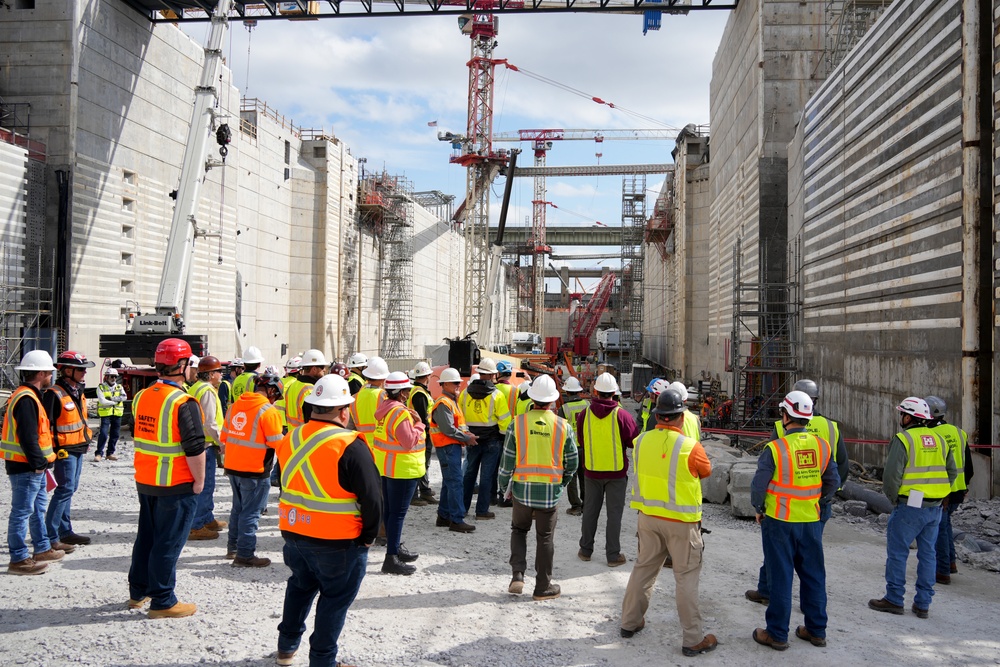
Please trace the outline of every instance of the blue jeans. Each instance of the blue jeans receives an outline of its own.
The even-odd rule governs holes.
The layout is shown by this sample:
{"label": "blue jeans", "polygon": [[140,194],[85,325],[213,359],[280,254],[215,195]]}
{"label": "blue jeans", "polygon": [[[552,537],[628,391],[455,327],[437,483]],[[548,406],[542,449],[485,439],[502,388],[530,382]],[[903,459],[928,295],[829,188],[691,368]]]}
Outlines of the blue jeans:
{"label": "blue jeans", "polygon": [[907,506],[905,501],[900,501],[890,515],[886,534],[887,546],[887,557],[885,570],[886,586],[886,599],[893,604],[902,606],[904,601],[906,574],[906,565],[909,553],[909,546],[915,539],[917,544],[917,561],[916,593],[913,602],[918,608],[928,609],[934,592],[936,561],[936,551],[935,546],[942,511],[941,507],[913,508]]}
{"label": "blue jeans", "polygon": [[950,503],[947,508],[942,508],[941,518],[938,531],[938,536],[936,542],[936,573],[950,576],[951,570],[951,563],[956,561],[956,556],[953,535],[951,517],[958,505]]}
{"label": "blue jeans", "polygon": [[101,423],[96,452],[96,456],[103,456],[105,452],[105,444],[107,444],[107,454],[112,456],[115,452],[117,443],[119,438],[121,418],[120,416],[107,416],[101,418]]}
{"label": "blue jeans", "polygon": [[471,508],[477,474],[479,478],[479,490],[476,503],[476,514],[482,514],[489,511],[492,489],[492,481],[497,472],[501,451],[501,440],[497,438],[481,438],[478,445],[466,447],[466,458],[463,470],[463,497],[465,513]]}
{"label": "blue jeans", "polygon": [[26,540],[29,529],[35,554],[50,550],[50,541],[47,535],[44,522],[48,500],[48,495],[45,489],[45,475],[31,472],[8,475],[11,486],[11,507],[8,524],[7,541],[10,553],[10,559],[12,563],[23,561],[29,557],[29,551]]}
{"label": "blue jeans", "polygon": [[128,578],[130,599],[140,600],[147,596],[151,597],[151,609],[157,610],[168,609],[178,602],[174,592],[176,577],[176,564],[193,525],[198,496],[191,494],[156,496],[139,493],[139,521]]}
{"label": "blue jeans", "polygon": [[[765,562],[760,566],[757,588],[758,593],[765,598],[769,598],[769,587],[766,569],[766,557]],[[832,503],[820,506],[820,516],[821,532],[825,527],[826,523],[832,515]]]}
{"label": "blue jeans", "polygon": [[229,480],[233,495],[232,508],[230,515],[227,552],[235,552],[240,558],[249,558],[254,556],[257,542],[256,533],[258,529],[260,516],[270,488],[270,481],[267,477],[261,478],[253,478],[230,475]]}
{"label": "blue jeans", "polygon": [[58,485],[52,494],[45,517],[45,523],[47,535],[50,542],[54,542],[73,533],[71,521],[71,504],[72,498],[79,485],[79,481],[83,463],[83,453],[70,453],[67,458],[58,459],[54,462],[53,471],[55,479]]}
{"label": "blue jeans", "polygon": [[398,551],[404,522],[418,479],[397,479],[382,476],[382,480],[384,515],[384,521],[387,543],[387,555],[397,555]]}
{"label": "blue jeans", "polygon": [[216,485],[217,454],[219,449],[206,443],[205,452],[205,478],[203,490],[197,497],[197,508],[195,514],[193,526],[196,529],[201,528],[215,520],[214,513],[214,493]]}
{"label": "blue jeans", "polygon": [[802,523],[785,522],[765,516],[761,525],[768,581],[771,587],[768,606],[765,614],[767,631],[776,641],[785,642],[788,638],[789,622],[792,609],[792,593],[793,575],[798,574],[800,581],[800,607],[804,616],[806,629],[815,637],[825,638],[827,623],[827,599],[824,555],[822,543],[823,524],[819,521]]}
{"label": "blue jeans", "polygon": [[366,571],[368,548],[354,544],[345,548],[286,538],[283,551],[284,561],[292,573],[287,582],[284,600],[282,619],[279,625],[278,651],[285,653],[296,651],[306,628],[305,621],[311,609],[314,598],[319,594],[313,633],[310,637],[309,667],[335,667],[338,648],[337,643],[345,622],[346,614],[357,594]]}
{"label": "blue jeans", "polygon": [[442,474],[442,487],[439,502],[438,513],[441,518],[458,523],[464,521],[465,509],[463,502],[462,458],[462,446],[458,444],[452,444],[435,448]]}

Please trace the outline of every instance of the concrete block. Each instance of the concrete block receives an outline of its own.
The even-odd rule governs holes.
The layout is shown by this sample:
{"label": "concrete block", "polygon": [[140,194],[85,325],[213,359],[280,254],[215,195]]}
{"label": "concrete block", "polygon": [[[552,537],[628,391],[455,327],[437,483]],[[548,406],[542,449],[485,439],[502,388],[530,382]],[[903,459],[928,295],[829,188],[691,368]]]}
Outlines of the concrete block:
{"label": "concrete block", "polygon": [[724,504],[730,496],[728,491],[730,471],[736,461],[725,456],[713,460],[710,454],[712,461],[712,472],[709,478],[701,479],[703,501],[716,504]]}
{"label": "concrete block", "polygon": [[750,487],[757,468],[756,462],[750,463],[739,462],[732,465],[729,472],[728,490],[732,509],[732,516],[740,518],[750,518],[755,517],[756,511],[750,501]]}
{"label": "concrete block", "polygon": [[849,500],[844,502],[844,509],[847,514],[858,517],[864,517],[868,515],[868,506],[866,502],[861,500]]}

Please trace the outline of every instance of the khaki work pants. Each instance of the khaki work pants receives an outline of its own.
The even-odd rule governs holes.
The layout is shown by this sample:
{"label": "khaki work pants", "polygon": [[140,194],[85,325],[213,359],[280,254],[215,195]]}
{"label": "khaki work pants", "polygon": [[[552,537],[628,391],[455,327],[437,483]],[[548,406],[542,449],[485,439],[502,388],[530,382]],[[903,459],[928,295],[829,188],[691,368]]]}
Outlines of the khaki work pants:
{"label": "khaki work pants", "polygon": [[702,620],[698,605],[699,581],[704,546],[700,530],[700,523],[681,523],[648,516],[640,512],[638,522],[639,551],[637,561],[631,573],[623,602],[621,628],[634,631],[641,626],[651,598],[652,590],[668,553],[672,556],[676,590],[675,595],[678,615],[683,633],[683,646],[689,647],[697,645],[704,637]]}

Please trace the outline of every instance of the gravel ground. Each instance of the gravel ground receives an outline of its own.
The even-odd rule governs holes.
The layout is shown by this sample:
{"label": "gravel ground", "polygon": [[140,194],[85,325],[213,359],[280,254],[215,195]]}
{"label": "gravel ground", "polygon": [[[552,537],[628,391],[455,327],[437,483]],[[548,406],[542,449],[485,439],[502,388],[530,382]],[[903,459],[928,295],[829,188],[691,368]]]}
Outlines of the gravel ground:
{"label": "gravel ground", "polygon": [[[408,548],[421,554],[413,577],[387,576],[379,572],[385,549],[372,548],[367,575],[341,638],[341,661],[366,666],[425,665],[512,667],[535,666],[704,664],[709,665],[843,665],[847,664],[970,665],[1000,664],[1000,640],[995,619],[1000,618],[1000,576],[963,563],[951,586],[939,586],[928,621],[868,611],[866,601],[884,594],[884,538],[868,519],[855,526],[839,514],[828,523],[825,538],[829,597],[829,646],[819,649],[792,637],[790,650],[781,654],[755,644],[749,634],[764,623],[764,608],[743,599],[743,591],[754,586],[762,556],[757,525],[730,517],[728,506],[706,505],[704,524],[709,529],[701,585],[701,607],[706,629],[721,642],[716,652],[695,658],[683,658],[669,570],[656,586],[644,631],[627,641],[618,636],[621,602],[635,555],[636,512],[626,510],[622,541],[630,564],[610,569],[602,560],[603,524],[599,527],[594,561],[583,563],[576,558],[581,518],[560,513],[556,537],[555,581],[563,587],[562,598],[544,602],[508,595],[509,510],[497,509],[497,520],[478,522],[478,531],[467,536],[434,527],[435,507],[411,507],[403,533]],[[282,539],[277,529],[276,492],[271,492],[271,513],[262,519],[257,553],[276,561],[264,570],[233,569],[224,559],[225,539],[188,543],[178,564],[178,598],[198,604],[198,614],[187,619],[150,621],[143,613],[125,610],[127,573],[138,508],[132,476],[131,445],[125,444],[119,462],[86,462],[73,510],[75,529],[95,540],[38,577],[0,576],[0,665],[272,665],[287,569],[281,562]],[[231,492],[221,474],[216,496],[218,518],[227,519]],[[0,475],[0,507],[9,508],[10,486]],[[916,558],[910,558],[908,595],[912,594]],[[305,643],[295,664],[308,664]],[[440,475],[435,461],[431,478],[438,489]],[[531,591],[533,572],[528,571],[526,589]],[[803,622],[796,611],[791,626]]]}

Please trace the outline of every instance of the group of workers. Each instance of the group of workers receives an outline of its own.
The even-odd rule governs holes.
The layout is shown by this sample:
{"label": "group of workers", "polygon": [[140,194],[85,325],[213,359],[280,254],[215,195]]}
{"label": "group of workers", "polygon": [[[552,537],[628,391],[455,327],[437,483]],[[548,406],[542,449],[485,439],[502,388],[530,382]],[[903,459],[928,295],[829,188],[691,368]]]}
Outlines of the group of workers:
{"label": "group of workers", "polygon": [[[408,373],[390,372],[384,359],[354,353],[346,364],[329,364],[320,350],[308,350],[286,363],[284,376],[253,347],[224,374],[224,365],[216,356],[194,357],[186,341],[168,338],[157,346],[154,361],[159,380],[133,397],[134,467],[140,510],[128,581],[130,610],[150,605],[149,618],[175,618],[195,614],[196,605],[179,601],[174,592],[177,559],[187,539],[214,539],[228,525],[227,557],[234,567],[267,567],[271,560],[256,556],[256,534],[272,483],[280,487],[278,510],[284,561],[289,569],[278,642],[277,664],[292,664],[318,593],[317,614],[309,651],[310,665],[334,665],[344,620],[365,575],[369,547],[381,539],[387,548],[382,573],[412,575],[418,556],[402,540],[409,505],[437,504],[436,526],[471,534],[470,511],[477,522],[495,519],[491,506],[511,507],[510,594],[524,593],[528,531],[536,531],[534,600],[551,600],[562,594],[552,577],[557,509],[564,487],[571,489],[569,514],[582,514],[578,559],[591,561],[601,509],[606,511],[605,559],[611,568],[628,562],[619,539],[627,489],[638,515],[638,553],[622,602],[621,637],[641,632],[657,576],[664,567],[673,569],[684,656],[715,650],[717,638],[704,632],[697,594],[703,555],[701,482],[713,469],[702,445],[699,419],[686,408],[687,390],[682,383],[652,382],[638,422],[618,401],[618,382],[607,372],[595,379],[592,396],[572,377],[560,389],[548,374],[512,387],[510,362],[482,359],[476,376],[463,391],[460,372],[448,367],[439,373],[440,396],[434,400],[427,385],[433,370],[423,361]],[[761,529],[764,558],[757,587],[746,598],[767,605],[766,626],[751,633],[757,644],[787,650],[793,573],[800,577],[803,623],[794,634],[816,646],[826,645],[826,591],[822,536],[833,496],[847,478],[847,458],[839,425],[814,410],[819,394],[815,381],[801,380],[780,404],[781,417],[761,454],[750,494]],[[82,393],[84,373],[94,364],[77,352],[61,353],[55,363],[45,351],[32,351],[17,366],[22,378],[4,413],[2,447],[13,491],[8,533],[12,574],[36,574],[91,539],[73,533],[69,507],[91,437]],[[935,583],[947,584],[955,566],[949,516],[964,495],[971,472],[966,433],[945,422],[942,399],[909,397],[898,406],[901,430],[890,443],[882,488],[895,506],[887,528],[886,595],[868,602],[873,610],[902,614],[908,546],[916,540],[918,564],[913,613],[926,619]],[[107,458],[112,459],[125,395],[109,370],[97,392],[102,436],[109,417]],[[228,475],[233,497],[229,523],[215,520],[212,497],[217,459]],[[440,498],[435,496],[426,474],[434,451],[443,474]],[[44,472],[53,467],[55,491],[48,501]],[[29,528],[35,553],[25,544]]]}

